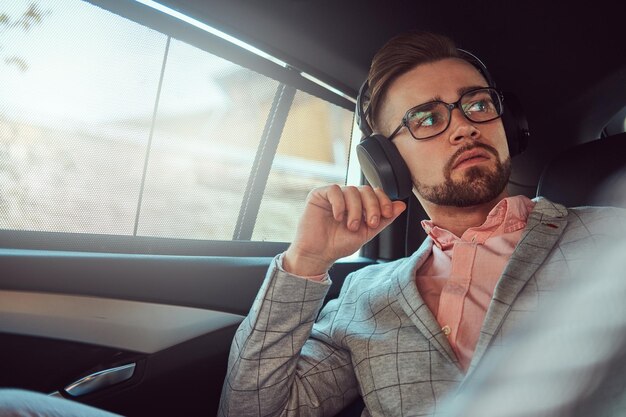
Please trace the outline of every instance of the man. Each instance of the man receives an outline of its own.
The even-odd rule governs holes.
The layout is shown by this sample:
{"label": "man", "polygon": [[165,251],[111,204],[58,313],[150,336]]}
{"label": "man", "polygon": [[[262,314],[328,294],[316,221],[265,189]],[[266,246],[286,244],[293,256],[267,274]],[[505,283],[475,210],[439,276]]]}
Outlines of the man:
{"label": "man", "polygon": [[500,99],[481,72],[462,57],[449,38],[427,33],[411,33],[394,38],[375,55],[368,79],[371,96],[367,111],[372,130],[389,137],[409,169],[414,193],[431,219],[422,223],[429,236],[417,252],[406,259],[365,268],[347,277],[339,297],[320,309],[330,283],[328,269],[338,259],[354,252],[389,224],[406,208],[403,202],[390,200],[380,189],[330,186],[311,191],[295,237],[288,250],[274,261],[247,318],[242,323],[234,338],[220,406],[220,416],[332,416],[361,394],[365,403],[364,416],[407,416],[435,414],[442,399],[476,368],[488,346],[497,346],[516,324],[536,309],[544,294],[569,277],[570,271],[585,260],[588,250],[612,235],[623,233],[626,216],[622,210],[589,208],[570,210],[544,199],[531,200],[522,196],[509,197],[506,186],[510,172],[510,157],[503,125]]}

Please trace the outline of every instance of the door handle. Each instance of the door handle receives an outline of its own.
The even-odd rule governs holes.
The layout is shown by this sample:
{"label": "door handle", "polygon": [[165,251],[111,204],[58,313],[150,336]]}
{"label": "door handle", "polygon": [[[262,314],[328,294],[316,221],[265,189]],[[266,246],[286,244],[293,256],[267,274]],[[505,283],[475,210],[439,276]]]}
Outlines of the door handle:
{"label": "door handle", "polygon": [[111,386],[125,381],[131,378],[134,374],[136,363],[132,363],[121,366],[100,371],[84,377],[69,385],[64,390],[71,396],[76,397],[92,393]]}

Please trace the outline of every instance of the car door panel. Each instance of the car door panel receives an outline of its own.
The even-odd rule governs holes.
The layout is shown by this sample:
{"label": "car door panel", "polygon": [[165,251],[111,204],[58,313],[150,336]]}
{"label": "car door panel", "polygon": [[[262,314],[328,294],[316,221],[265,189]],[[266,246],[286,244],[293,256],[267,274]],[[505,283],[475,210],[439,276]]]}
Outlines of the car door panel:
{"label": "car door panel", "polygon": [[[0,345],[6,359],[0,367],[0,385],[49,393],[58,392],[63,396],[129,416],[190,415],[215,415],[223,382],[232,336],[251,305],[273,257],[246,257],[159,255],[35,250],[29,249],[1,249],[0,258]],[[89,375],[129,364],[135,364],[134,372],[129,379],[74,398],[64,390],[71,384]],[[331,270],[333,282],[328,298],[336,297],[346,274],[372,262],[361,258],[339,262]]]}

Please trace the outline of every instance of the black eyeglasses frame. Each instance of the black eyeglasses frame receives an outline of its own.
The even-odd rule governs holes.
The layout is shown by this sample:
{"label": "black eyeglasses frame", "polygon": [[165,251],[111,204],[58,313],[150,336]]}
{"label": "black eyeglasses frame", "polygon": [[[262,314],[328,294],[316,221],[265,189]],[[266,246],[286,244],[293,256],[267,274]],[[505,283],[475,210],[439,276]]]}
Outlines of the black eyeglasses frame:
{"label": "black eyeglasses frame", "polygon": [[[502,93],[497,89],[493,87],[482,87],[478,88],[472,89],[463,93],[455,103],[449,103],[438,100],[428,102],[412,107],[406,111],[399,126],[387,137],[390,141],[396,136],[403,127],[406,127],[409,132],[414,139],[419,141],[431,139],[445,132],[450,125],[452,117],[452,112],[455,108],[459,109],[464,117],[473,123],[487,123],[502,117],[504,110],[504,98]],[[448,119],[446,127],[436,134],[422,138],[417,138],[408,126],[408,120],[409,114],[419,107],[429,104],[437,104],[439,103],[444,104],[448,110]],[[471,119],[460,106],[461,102],[466,95],[481,90],[489,90],[494,92],[499,99],[500,105],[500,112],[496,117],[487,120],[477,121]]]}

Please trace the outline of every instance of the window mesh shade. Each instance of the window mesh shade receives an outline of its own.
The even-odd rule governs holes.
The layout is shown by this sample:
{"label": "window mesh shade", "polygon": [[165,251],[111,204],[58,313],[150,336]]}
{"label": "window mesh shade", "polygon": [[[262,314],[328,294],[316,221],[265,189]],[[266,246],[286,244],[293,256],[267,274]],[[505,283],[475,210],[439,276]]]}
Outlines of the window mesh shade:
{"label": "window mesh shade", "polygon": [[226,61],[178,41],[172,41],[168,58],[150,155],[138,231],[140,235],[181,238],[231,240],[249,176],[278,82]]}
{"label": "window mesh shade", "polygon": [[[0,8],[10,19],[0,41],[0,144],[0,228],[19,230],[118,234],[125,235],[132,234],[144,158],[166,37],[159,33],[80,1],[42,2],[35,11],[41,18],[40,24],[31,20],[29,30],[19,24],[31,10],[30,1],[4,3]],[[16,56],[24,66],[15,65]]]}
{"label": "window mesh shade", "polygon": [[[142,236],[187,239],[232,240],[253,165],[279,82],[83,1],[45,2],[18,1],[0,5],[0,15],[7,17],[0,24],[0,176],[0,229],[11,230]],[[352,113],[299,90],[289,112],[270,172],[251,240],[291,241],[308,192],[315,186],[345,182]]]}
{"label": "window mesh shade", "polygon": [[298,90],[289,114],[270,173],[251,240],[260,241],[291,241],[295,235],[297,223],[303,211],[306,197],[312,188],[336,183],[341,185],[345,184],[353,117],[353,113]]}

